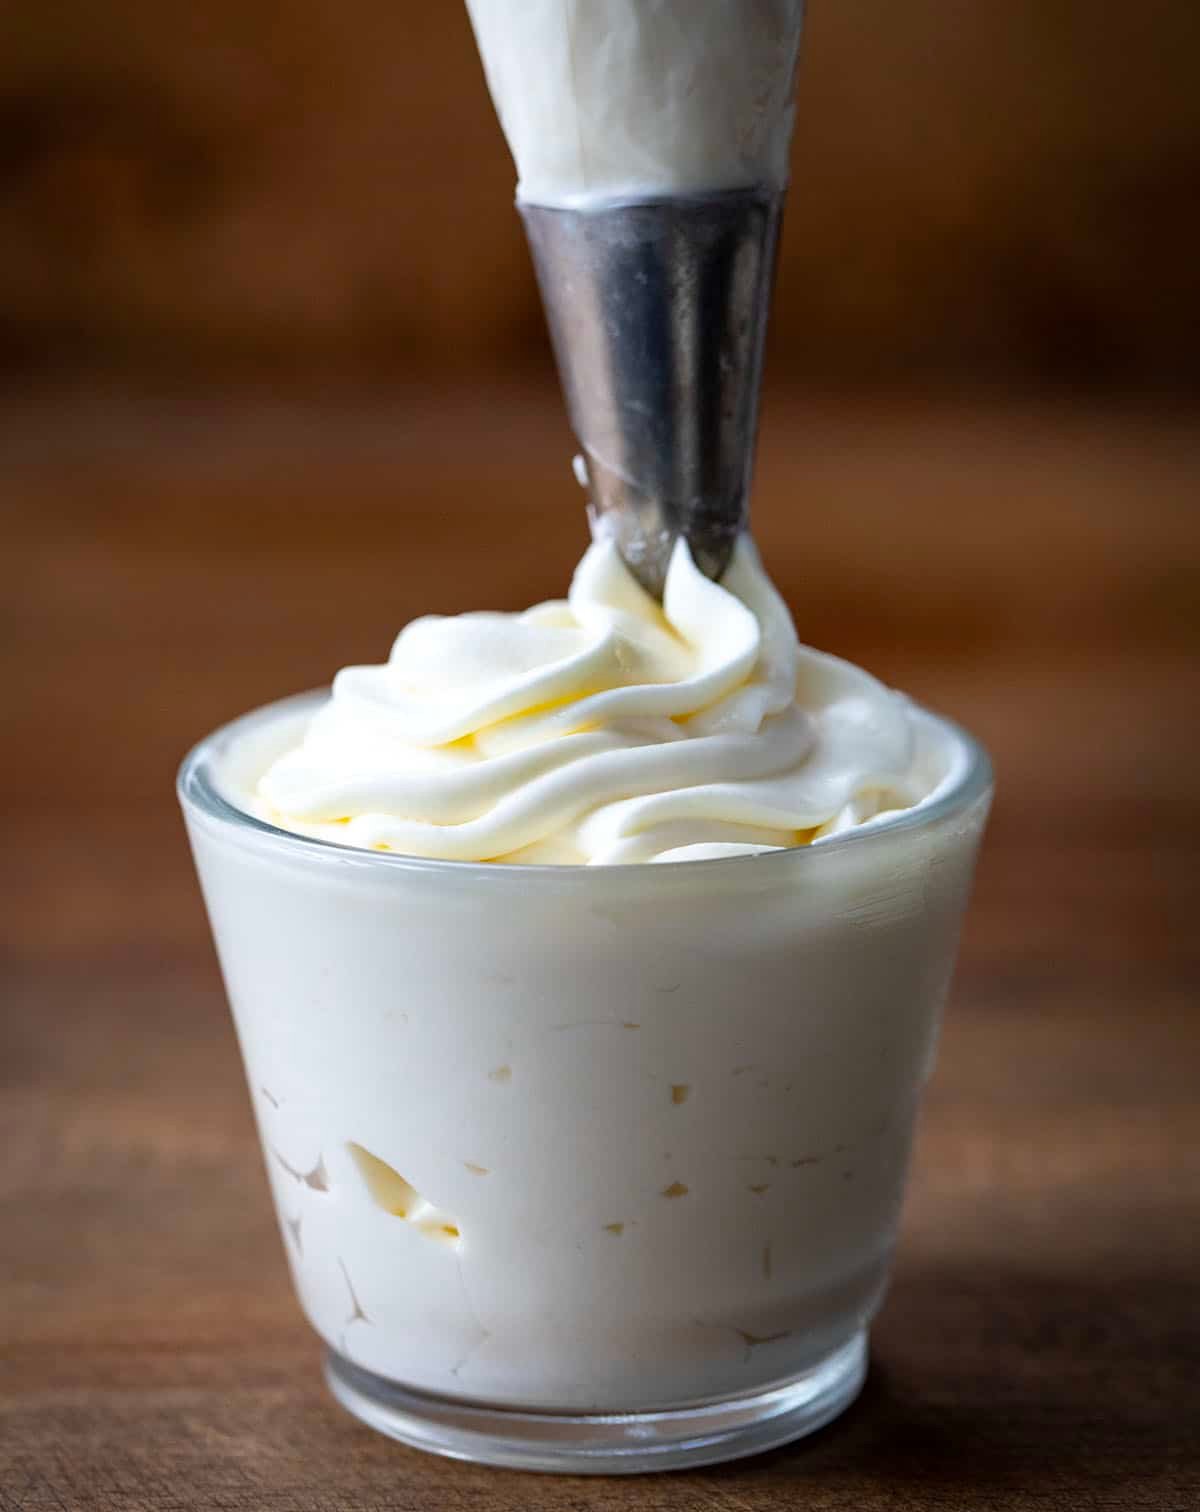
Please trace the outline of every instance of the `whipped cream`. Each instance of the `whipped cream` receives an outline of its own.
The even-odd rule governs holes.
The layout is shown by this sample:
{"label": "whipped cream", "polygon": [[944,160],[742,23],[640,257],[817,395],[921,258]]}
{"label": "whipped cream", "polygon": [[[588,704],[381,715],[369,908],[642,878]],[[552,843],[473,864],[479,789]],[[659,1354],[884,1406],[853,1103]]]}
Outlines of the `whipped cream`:
{"label": "whipped cream", "polygon": [[[369,852],[295,843],[206,797],[247,794],[270,756],[295,746],[315,703],[309,696],[259,709],[206,741],[189,762],[182,787],[191,837],[237,1026],[282,1235],[300,1298],[313,1325],[338,1358],[416,1390],[502,1406],[621,1413],[735,1398],[787,1382],[859,1338],[883,1294],[919,1099],[930,1066],[987,795],[977,770],[915,824],[881,822],[859,838],[704,866],[500,867],[400,864]],[[922,791],[965,740],[950,725],[903,705],[861,675],[801,652],[798,686],[834,678],[844,726],[911,720]],[[729,628],[713,638],[721,664],[735,653]],[[839,767],[830,778],[830,803],[849,790]],[[825,741],[818,711],[811,762]]]}
{"label": "whipped cream", "polygon": [[779,188],[786,183],[793,116],[794,71],[804,7],[803,0],[521,0],[466,0],[491,93],[517,167],[519,199],[548,206],[578,206],[592,199],[695,192],[760,185]]}
{"label": "whipped cream", "polygon": [[905,700],[850,663],[803,646],[749,539],[744,536],[720,585],[699,573],[683,541],[674,550],[661,606],[640,587],[608,540],[592,545],[577,568],[567,601],[547,602],[520,614],[482,613],[419,618],[401,631],[386,665],[343,669],[300,741],[263,771],[251,803],[260,816],[291,830],[350,845],[453,860],[598,864],[690,860],[810,844],[924,802],[959,774],[963,753]]}

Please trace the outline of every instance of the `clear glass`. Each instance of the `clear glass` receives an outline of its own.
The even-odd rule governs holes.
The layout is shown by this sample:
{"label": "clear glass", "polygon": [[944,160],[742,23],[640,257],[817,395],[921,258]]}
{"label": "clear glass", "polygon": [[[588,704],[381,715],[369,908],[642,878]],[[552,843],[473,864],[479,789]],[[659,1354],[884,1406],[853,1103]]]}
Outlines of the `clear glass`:
{"label": "clear glass", "polygon": [[957,727],[918,711],[924,729],[952,738],[964,760],[952,787],[929,805],[812,847],[739,858],[625,867],[532,867],[419,860],[296,836],[248,815],[233,800],[311,714],[319,693],[269,706],[217,732],[188,755],[178,786],[242,1049],[283,1238],[301,1305],[326,1346],[333,1393],[365,1422],[424,1449],[515,1467],[604,1472],[668,1468],[732,1458],[783,1443],[829,1421],[855,1397],[865,1373],[867,1327],[886,1285],[920,1093],[929,1072],[992,781],[986,753]]}

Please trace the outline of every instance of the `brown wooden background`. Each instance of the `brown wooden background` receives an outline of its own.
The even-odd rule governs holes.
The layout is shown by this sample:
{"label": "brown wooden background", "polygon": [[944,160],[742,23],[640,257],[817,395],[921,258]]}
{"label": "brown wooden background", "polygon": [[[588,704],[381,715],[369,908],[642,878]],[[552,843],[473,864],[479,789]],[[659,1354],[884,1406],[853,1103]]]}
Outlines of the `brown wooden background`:
{"label": "brown wooden background", "polygon": [[636,1483],[533,1480],[425,1460],[358,1429],[328,1402],[286,1280],[225,1008],[170,787],[183,749],[220,719],[385,652],[399,624],[420,611],[517,606],[560,590],[585,538],[579,496],[510,195],[511,175],[456,5],[65,3],[0,13],[0,710],[0,1510],[628,1508],[1186,1512],[1200,1503],[1200,1079],[1197,780],[1200,517],[1197,7],[1185,0],[1108,7],[1078,0],[815,4],[755,502],[759,540],[807,639],[853,657],[972,726],[994,749],[1001,785],[918,1157],[895,1288],[875,1334],[872,1384],[848,1419],[807,1445],[729,1470]]}
{"label": "brown wooden background", "polygon": [[[181,376],[268,372],[277,382],[303,369],[371,376],[521,367],[544,349],[532,282],[511,201],[512,172],[483,84],[463,6],[372,0],[216,0],[205,6],[158,6],[146,0],[60,0],[4,7],[0,19],[0,342],[10,364],[74,368],[80,363]],[[1192,0],[1142,0],[1135,6],[1083,0],[813,0],[804,49],[792,193],[773,355],[775,372],[854,381],[912,376],[1046,373],[1098,385],[1194,380],[1200,369],[1191,322],[1199,276],[1200,12]]]}

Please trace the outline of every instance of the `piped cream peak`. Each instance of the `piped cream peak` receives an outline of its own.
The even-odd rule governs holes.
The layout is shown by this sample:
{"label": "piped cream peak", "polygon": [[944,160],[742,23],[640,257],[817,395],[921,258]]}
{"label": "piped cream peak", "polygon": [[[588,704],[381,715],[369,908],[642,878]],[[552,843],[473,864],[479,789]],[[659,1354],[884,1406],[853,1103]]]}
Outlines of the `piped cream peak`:
{"label": "piped cream peak", "polygon": [[387,664],[344,669],[299,744],[275,761],[258,780],[257,811],[279,826],[354,846],[456,860],[595,864],[696,859],[804,844],[927,798],[947,763],[917,761],[916,736],[908,702],[859,669],[799,644],[787,609],[766,576],[752,542],[743,536],[721,584],[700,574],[682,541],[673,554],[661,606],[638,585],[609,541],[597,541],[578,564],[567,600],[546,602],[520,614],[478,613],[418,618],[399,634]]}

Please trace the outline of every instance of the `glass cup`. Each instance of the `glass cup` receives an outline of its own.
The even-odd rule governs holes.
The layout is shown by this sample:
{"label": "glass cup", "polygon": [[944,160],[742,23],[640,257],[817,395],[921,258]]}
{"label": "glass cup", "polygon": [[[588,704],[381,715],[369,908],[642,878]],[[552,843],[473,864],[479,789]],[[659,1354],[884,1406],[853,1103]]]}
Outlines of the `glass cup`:
{"label": "glass cup", "polygon": [[237,1029],[285,1247],[302,1308],[327,1347],[327,1378],[336,1398],[368,1424],[417,1447],[498,1465],[579,1472],[660,1470],[736,1458],[803,1436],[845,1409],[865,1379],[867,1327],[885,1292],[920,1094],[928,1075],[992,782],[986,752],[948,722],[915,710],[919,730],[951,738],[960,759],[951,785],[935,802],[811,847],[681,864],[553,867],[445,862],[356,849],[286,832],[244,811],[235,800],[274,754],[292,745],[323,693],[275,703],[214,733],[185,759],[178,786]]}

